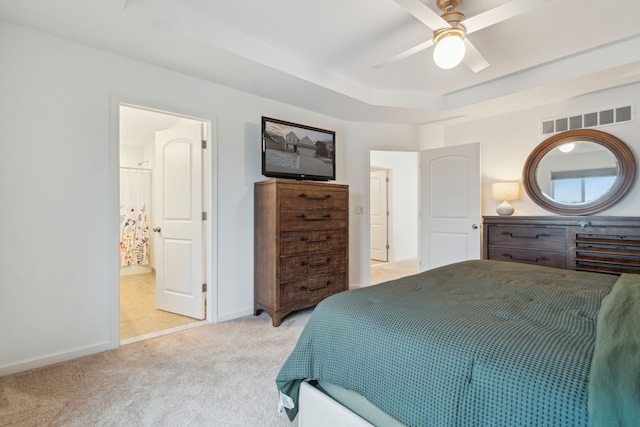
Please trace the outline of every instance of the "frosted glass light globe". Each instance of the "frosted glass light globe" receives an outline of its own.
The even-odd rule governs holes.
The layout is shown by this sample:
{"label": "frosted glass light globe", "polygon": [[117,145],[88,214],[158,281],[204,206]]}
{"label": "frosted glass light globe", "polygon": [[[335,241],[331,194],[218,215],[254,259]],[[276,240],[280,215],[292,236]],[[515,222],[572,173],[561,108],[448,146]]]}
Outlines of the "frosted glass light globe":
{"label": "frosted glass light globe", "polygon": [[561,152],[566,153],[571,152],[575,147],[575,143],[567,143],[563,144],[558,147]]}
{"label": "frosted glass light globe", "polygon": [[434,60],[437,66],[443,69],[451,69],[458,65],[464,57],[465,53],[465,47],[464,42],[458,35],[450,35],[442,38],[437,44],[434,49]]}

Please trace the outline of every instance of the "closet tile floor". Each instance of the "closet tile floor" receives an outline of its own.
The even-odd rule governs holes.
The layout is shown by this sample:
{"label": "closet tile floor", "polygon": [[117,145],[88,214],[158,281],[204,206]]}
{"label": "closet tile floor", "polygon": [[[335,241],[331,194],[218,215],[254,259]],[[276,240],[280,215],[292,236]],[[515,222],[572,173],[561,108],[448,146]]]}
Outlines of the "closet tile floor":
{"label": "closet tile floor", "polygon": [[140,274],[120,276],[120,339],[123,340],[185,325],[190,323],[199,322],[199,320],[156,309],[155,278],[155,273]]}
{"label": "closet tile floor", "polygon": [[370,280],[372,285],[418,273],[418,260],[412,260],[400,262],[389,263],[383,262],[377,262],[372,260],[371,265],[371,276]]}

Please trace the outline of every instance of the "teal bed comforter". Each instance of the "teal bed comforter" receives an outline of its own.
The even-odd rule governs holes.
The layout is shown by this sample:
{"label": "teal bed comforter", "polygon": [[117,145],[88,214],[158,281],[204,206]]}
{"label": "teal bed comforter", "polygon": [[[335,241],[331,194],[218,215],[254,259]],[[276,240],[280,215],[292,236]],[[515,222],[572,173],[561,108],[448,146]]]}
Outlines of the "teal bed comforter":
{"label": "teal bed comforter", "polygon": [[640,275],[622,275],[615,284],[610,294],[604,298],[597,320],[596,342],[592,362],[592,369],[588,387],[589,395],[588,404],[592,427],[640,426]]}
{"label": "teal bed comforter", "polygon": [[317,306],[292,353],[277,376],[276,383],[281,393],[291,398],[296,405],[286,411],[292,421],[297,413],[298,390],[301,380],[320,379],[357,392],[406,426],[589,426],[588,384],[596,334],[596,322],[602,299],[609,294],[618,277],[613,276],[485,260],[476,260],[454,264],[383,284],[333,295]]}

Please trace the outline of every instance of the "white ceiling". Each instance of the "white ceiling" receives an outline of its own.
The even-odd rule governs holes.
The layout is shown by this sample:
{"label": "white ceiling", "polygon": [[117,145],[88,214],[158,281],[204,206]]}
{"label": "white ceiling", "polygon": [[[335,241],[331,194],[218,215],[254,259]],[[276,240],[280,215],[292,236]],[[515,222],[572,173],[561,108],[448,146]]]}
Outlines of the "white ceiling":
{"label": "white ceiling", "polygon": [[[432,48],[379,69],[371,66],[431,38],[433,32],[393,0],[74,0],[0,0],[0,19],[33,28],[129,57],[344,120],[416,124],[480,118],[486,115],[548,103],[608,88],[640,81],[640,0],[532,0],[537,7],[527,12],[470,34],[469,39],[492,65],[476,74],[463,65],[451,70],[442,70],[433,65]],[[459,9],[469,18],[509,2],[505,0],[462,0]],[[437,13],[436,0],[421,0]]]}
{"label": "white ceiling", "polygon": [[149,110],[124,106],[120,106],[119,141],[121,145],[130,145],[142,147],[155,141],[156,132],[172,128],[181,120],[181,117]]}

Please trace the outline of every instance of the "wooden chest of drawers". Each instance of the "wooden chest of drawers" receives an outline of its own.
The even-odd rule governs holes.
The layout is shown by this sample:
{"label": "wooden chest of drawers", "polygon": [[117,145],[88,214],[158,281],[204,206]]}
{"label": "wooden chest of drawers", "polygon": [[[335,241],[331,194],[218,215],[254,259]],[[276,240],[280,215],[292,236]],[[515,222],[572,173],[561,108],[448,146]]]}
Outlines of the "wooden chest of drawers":
{"label": "wooden chest of drawers", "polygon": [[567,257],[566,253],[567,241],[566,228],[562,227],[527,225],[495,224],[497,225],[487,227],[487,234],[485,238],[487,242],[488,259],[526,263],[561,268],[567,268]]}
{"label": "wooden chest of drawers", "polygon": [[534,217],[522,216],[500,217],[489,216],[483,218],[484,258],[497,260],[526,263],[552,267],[614,274],[627,273],[640,273],[640,218],[635,217],[567,216],[556,216]]}
{"label": "wooden chest of drawers", "polygon": [[321,300],[333,294],[348,289],[348,186],[316,182],[305,182],[275,179],[256,183],[254,190],[254,308],[256,315],[263,310],[270,314],[274,326],[279,326],[283,317],[294,311],[317,305]]}

